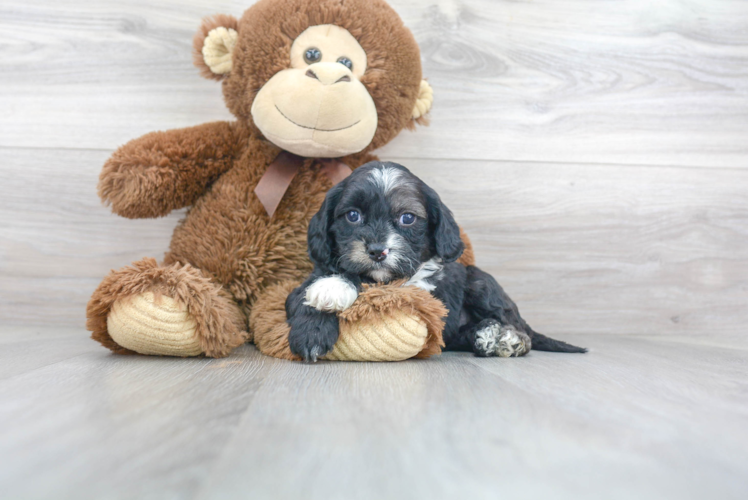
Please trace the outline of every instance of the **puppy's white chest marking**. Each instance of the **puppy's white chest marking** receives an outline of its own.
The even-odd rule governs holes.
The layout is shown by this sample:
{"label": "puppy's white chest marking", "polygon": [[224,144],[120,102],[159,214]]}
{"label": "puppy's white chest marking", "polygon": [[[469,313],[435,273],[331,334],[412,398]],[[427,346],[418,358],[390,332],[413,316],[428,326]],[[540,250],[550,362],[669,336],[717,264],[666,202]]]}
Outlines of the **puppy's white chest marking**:
{"label": "puppy's white chest marking", "polygon": [[306,291],[304,304],[324,312],[340,312],[345,310],[353,304],[357,297],[358,293],[353,284],[341,277],[333,275],[334,276],[323,277],[316,280],[307,287]]}
{"label": "puppy's white chest marking", "polygon": [[436,259],[432,259],[420,265],[416,273],[405,284],[405,286],[414,286],[430,292],[436,289],[437,285],[432,282],[437,281],[441,278],[441,271],[443,267]]}

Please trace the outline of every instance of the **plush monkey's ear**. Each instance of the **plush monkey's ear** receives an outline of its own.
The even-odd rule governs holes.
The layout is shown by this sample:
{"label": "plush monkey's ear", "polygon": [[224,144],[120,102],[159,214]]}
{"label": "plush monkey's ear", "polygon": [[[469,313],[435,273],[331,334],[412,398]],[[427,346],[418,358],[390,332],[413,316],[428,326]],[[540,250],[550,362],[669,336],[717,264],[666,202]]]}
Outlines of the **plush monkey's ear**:
{"label": "plush monkey's ear", "polygon": [[431,108],[433,101],[433,90],[426,80],[421,80],[420,85],[419,94],[411,117],[419,124],[423,125],[427,125],[428,121],[425,115],[428,113]]}
{"label": "plush monkey's ear", "polygon": [[219,14],[204,19],[200,28],[194,37],[193,46],[193,62],[200,70],[202,76],[211,79],[221,80],[232,70],[232,53],[238,38],[238,20],[231,15]]}

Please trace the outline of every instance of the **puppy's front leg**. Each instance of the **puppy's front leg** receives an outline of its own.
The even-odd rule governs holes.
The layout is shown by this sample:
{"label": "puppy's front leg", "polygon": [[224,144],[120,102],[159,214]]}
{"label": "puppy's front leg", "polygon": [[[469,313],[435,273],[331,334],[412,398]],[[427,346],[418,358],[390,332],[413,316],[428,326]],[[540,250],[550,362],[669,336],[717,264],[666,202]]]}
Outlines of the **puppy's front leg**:
{"label": "puppy's front leg", "polygon": [[339,334],[338,318],[336,314],[321,312],[308,306],[302,306],[301,310],[287,321],[291,327],[289,335],[289,345],[291,352],[301,357],[307,362],[315,362],[331,350],[338,338]]}
{"label": "puppy's front leg", "polygon": [[316,362],[318,358],[328,353],[333,347],[339,336],[339,327],[337,313],[346,309],[354,302],[358,294],[357,287],[349,281],[339,276],[321,276],[313,274],[307,281],[290,294],[286,302],[286,309],[288,322],[291,327],[289,335],[289,347],[294,354],[298,355],[308,362]]}

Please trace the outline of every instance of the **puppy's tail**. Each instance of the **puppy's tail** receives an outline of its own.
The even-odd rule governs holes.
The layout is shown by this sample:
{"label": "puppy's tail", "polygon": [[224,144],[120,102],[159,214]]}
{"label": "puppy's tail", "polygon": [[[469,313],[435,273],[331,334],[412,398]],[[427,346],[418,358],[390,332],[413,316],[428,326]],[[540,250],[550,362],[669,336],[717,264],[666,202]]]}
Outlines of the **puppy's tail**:
{"label": "puppy's tail", "polygon": [[545,351],[550,352],[577,353],[584,353],[588,352],[588,349],[572,345],[559,340],[556,340],[531,330],[531,335],[532,345],[531,350]]}

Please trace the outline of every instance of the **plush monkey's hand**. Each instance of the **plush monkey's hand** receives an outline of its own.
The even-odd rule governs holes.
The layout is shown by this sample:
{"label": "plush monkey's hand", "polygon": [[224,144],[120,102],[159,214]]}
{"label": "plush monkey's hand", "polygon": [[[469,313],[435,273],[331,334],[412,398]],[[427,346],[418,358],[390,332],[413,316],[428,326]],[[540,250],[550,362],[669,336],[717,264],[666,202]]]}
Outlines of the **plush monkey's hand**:
{"label": "plush monkey's hand", "polygon": [[214,122],[193,127],[162,132],[154,132],[133,140],[118,149],[105,164],[101,173],[98,188],[101,199],[112,206],[112,210],[119,215],[129,218],[146,218],[163,216],[176,209],[190,205],[205,192],[207,186],[231,167],[238,143],[231,124],[226,122]]}

